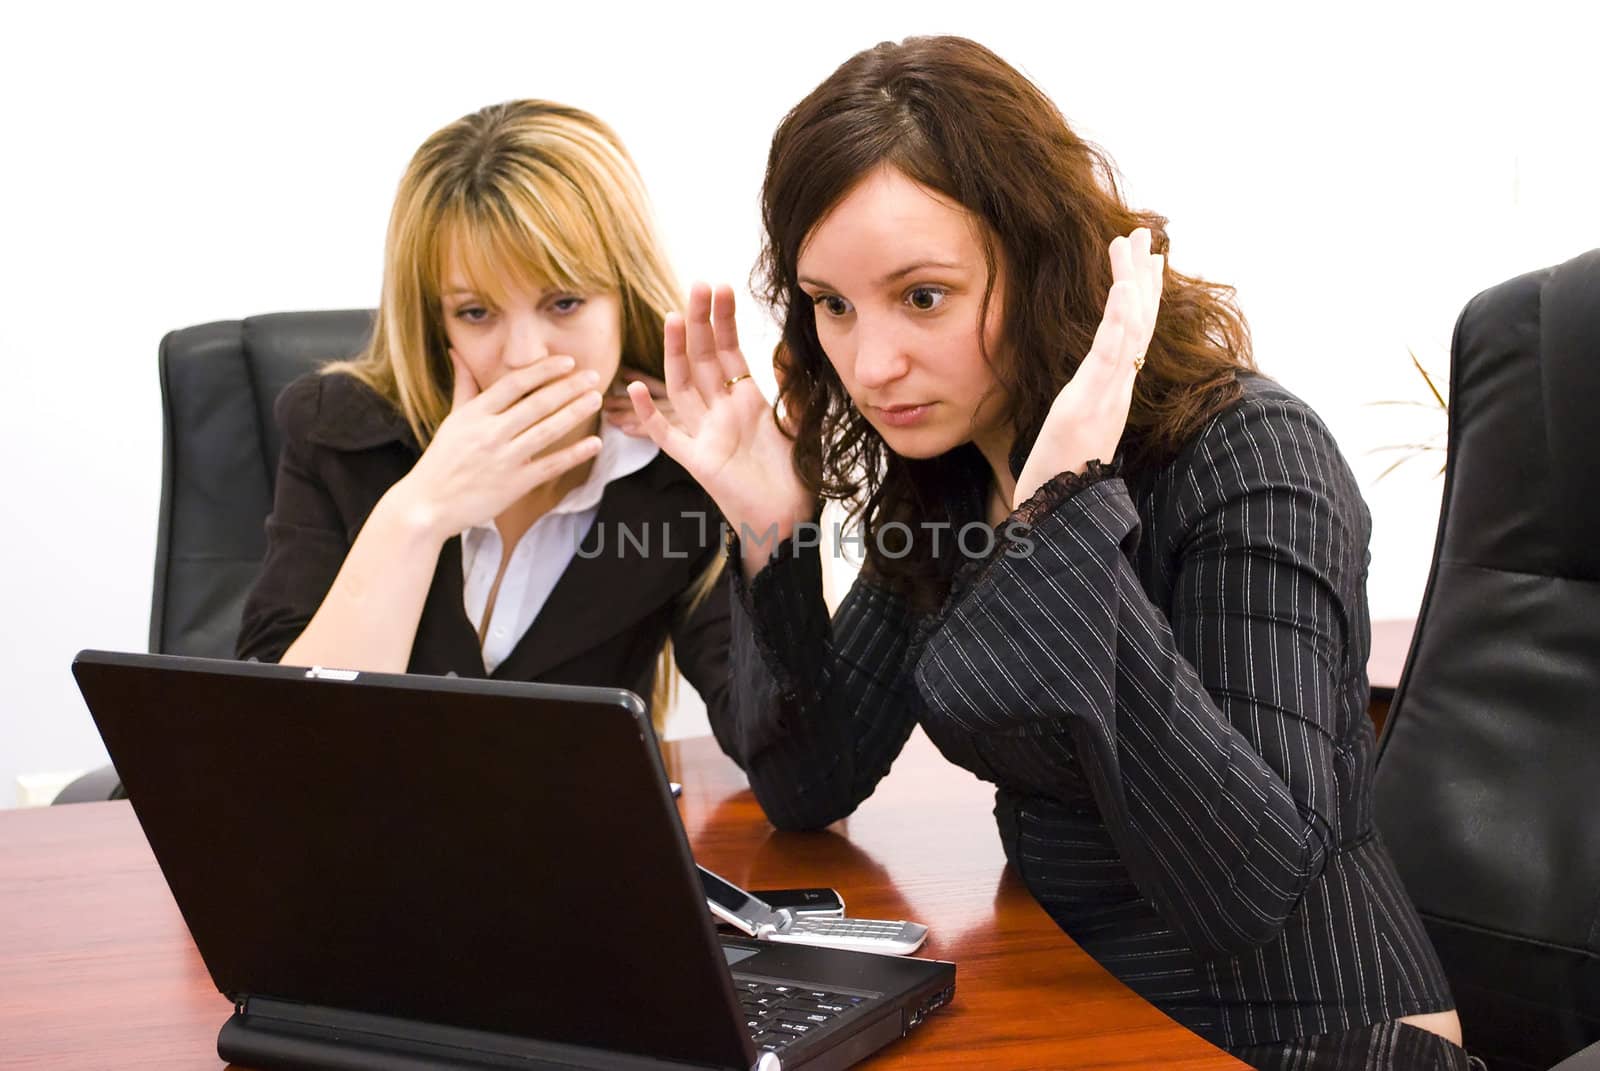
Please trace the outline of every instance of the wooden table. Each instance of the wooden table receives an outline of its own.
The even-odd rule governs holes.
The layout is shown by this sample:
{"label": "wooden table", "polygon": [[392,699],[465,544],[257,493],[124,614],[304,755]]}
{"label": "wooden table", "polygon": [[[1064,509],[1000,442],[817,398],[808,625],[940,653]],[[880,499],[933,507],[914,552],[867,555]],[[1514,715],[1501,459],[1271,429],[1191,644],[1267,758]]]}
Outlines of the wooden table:
{"label": "wooden table", "polygon": [[[699,861],[746,887],[834,886],[855,916],[916,919],[933,928],[922,954],[958,963],[956,1002],[862,1068],[992,1069],[1089,1068],[1238,1069],[1241,1064],[1167,1018],[1110,976],[1054,925],[1005,866],[991,814],[992,790],[945,762],[918,731],[888,778],[854,816],[821,833],[778,833],[767,824],[737,769],[705,738],[666,744],[667,768],[685,787],[682,804],[688,833]],[[0,1065],[8,1069],[107,1068],[216,1069],[215,1036],[232,1007],[213,987],[128,805],[119,801],[0,813]]]}

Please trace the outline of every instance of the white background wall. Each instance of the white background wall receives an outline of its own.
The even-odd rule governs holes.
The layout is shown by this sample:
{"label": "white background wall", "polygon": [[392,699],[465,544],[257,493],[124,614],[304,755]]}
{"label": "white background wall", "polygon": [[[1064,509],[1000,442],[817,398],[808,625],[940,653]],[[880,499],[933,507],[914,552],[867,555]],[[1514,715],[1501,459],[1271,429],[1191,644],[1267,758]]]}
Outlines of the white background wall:
{"label": "white background wall", "polygon": [[[757,247],[756,198],[768,135],[781,114],[850,53],[882,39],[951,31],[978,38],[1031,75],[1123,167],[1131,200],[1170,217],[1174,266],[1237,284],[1264,367],[1319,408],[1363,477],[1376,520],[1370,593],[1375,617],[1410,615],[1422,595],[1437,510],[1438,484],[1425,461],[1374,484],[1386,459],[1368,451],[1442,428],[1426,412],[1369,406],[1374,400],[1425,396],[1405,354],[1409,346],[1442,375],[1455,312],[1479,288],[1600,245],[1592,4],[1501,4],[1458,11],[1390,4],[1293,15],[1291,5],[1123,4],[869,3],[675,6],[645,15],[618,4],[252,5],[15,5],[0,20],[0,351],[7,385],[0,563],[0,807],[11,804],[18,772],[83,768],[104,757],[67,670],[73,652],[87,646],[142,650],[146,637],[161,451],[155,360],[157,340],[172,327],[268,311],[369,306],[377,297],[384,223],[395,184],[412,150],[432,130],[478,106],[517,96],[543,96],[589,108],[616,126],[641,165],[682,277],[745,281]],[[769,353],[774,328],[750,303],[740,315],[750,354]]]}

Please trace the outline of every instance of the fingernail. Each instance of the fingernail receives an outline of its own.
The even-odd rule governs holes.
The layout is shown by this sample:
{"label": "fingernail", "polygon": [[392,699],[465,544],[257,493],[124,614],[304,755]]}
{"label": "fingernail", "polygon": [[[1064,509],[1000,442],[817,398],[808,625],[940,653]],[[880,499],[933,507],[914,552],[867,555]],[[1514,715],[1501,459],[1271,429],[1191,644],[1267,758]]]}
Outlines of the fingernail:
{"label": "fingernail", "polygon": [[598,384],[599,380],[598,373],[593,370],[587,370],[582,375],[582,381],[586,384],[592,386]]}

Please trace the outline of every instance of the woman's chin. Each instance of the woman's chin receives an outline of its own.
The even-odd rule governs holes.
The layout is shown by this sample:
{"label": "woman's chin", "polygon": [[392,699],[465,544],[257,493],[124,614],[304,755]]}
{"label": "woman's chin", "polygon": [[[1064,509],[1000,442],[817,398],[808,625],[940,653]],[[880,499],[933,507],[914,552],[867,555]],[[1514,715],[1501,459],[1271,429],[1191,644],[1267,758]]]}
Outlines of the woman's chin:
{"label": "woman's chin", "polygon": [[887,447],[898,456],[913,460],[924,460],[940,456],[965,442],[964,438],[952,436],[948,430],[935,427],[902,428],[888,427],[875,421],[874,426]]}

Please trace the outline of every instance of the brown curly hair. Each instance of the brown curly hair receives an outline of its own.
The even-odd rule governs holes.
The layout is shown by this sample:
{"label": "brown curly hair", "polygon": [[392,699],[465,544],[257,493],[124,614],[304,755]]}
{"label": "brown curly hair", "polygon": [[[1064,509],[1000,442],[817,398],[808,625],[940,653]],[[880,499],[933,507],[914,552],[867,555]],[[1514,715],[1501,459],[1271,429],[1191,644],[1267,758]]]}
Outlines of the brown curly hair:
{"label": "brown curly hair", "polygon": [[[762,193],[764,242],[754,284],[784,326],[776,361],[785,424],[795,437],[795,471],[812,493],[851,502],[864,528],[867,570],[926,604],[939,601],[954,562],[923,547],[896,558],[882,554],[875,534],[889,521],[971,521],[949,514],[953,491],[985,491],[992,475],[971,443],[936,459],[899,458],[853,405],[818,341],[812,303],[797,283],[797,259],[816,224],[866,175],[885,164],[961,205],[981,221],[988,277],[978,322],[986,322],[998,264],[1004,263],[1004,352],[1026,358],[990,362],[1005,396],[1004,418],[1016,433],[1011,469],[1018,473],[1056,395],[1089,351],[1112,280],[1106,248],[1112,239],[1141,226],[1151,229],[1153,252],[1168,253],[1165,217],[1128,208],[1107,155],[1075,134],[1049,99],[1022,74],[984,47],[965,38],[941,36],[882,43],[851,57],[787,114],[773,135]],[[1138,380],[1121,449],[1124,473],[1133,476],[1159,466],[1241,393],[1236,374],[1253,368],[1248,329],[1229,288],[1174,271],[1168,266],[1154,337]]]}

